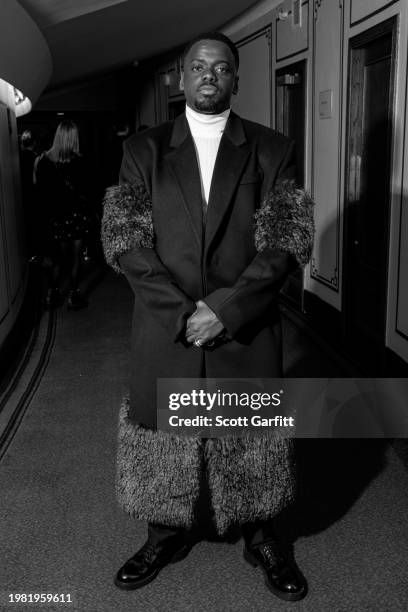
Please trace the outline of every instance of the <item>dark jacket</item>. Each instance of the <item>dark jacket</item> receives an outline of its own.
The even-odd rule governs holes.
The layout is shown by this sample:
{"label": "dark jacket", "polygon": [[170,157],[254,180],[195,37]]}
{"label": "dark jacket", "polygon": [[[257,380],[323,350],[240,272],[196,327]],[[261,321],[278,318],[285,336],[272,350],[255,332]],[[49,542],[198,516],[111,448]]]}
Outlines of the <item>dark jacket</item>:
{"label": "dark jacket", "polygon": [[[281,336],[278,307],[278,293],[287,275],[310,248],[310,244],[297,244],[286,213],[273,241],[259,252],[256,247],[254,216],[266,194],[272,189],[278,179],[291,178],[295,172],[293,143],[282,135],[258,124],[243,120],[231,112],[220,146],[212,181],[207,213],[204,221],[199,173],[194,145],[185,116],[131,137],[126,143],[120,178],[120,183],[142,183],[151,197],[154,240],[154,248],[130,248],[129,237],[124,237],[124,245],[119,245],[119,264],[135,292],[131,386],[131,419],[154,426],[156,382],[157,377],[278,377],[282,375]],[[223,323],[231,340],[216,343],[214,348],[200,350],[183,342],[185,321],[195,310],[195,301],[203,299]],[[113,225],[124,226],[124,218],[133,214],[121,206],[121,220],[116,209],[111,219],[104,218],[109,232],[118,235]]]}
{"label": "dark jacket", "polygon": [[[202,441],[151,431],[156,424],[156,378],[243,377],[278,377],[282,375],[281,332],[277,297],[287,274],[299,264],[305,264],[310,256],[313,228],[310,201],[289,179],[295,176],[293,142],[273,130],[240,118],[231,112],[220,145],[214,170],[207,212],[204,219],[199,172],[194,144],[185,115],[132,137],[125,144],[119,187],[111,188],[106,197],[102,236],[107,260],[117,269],[124,272],[135,293],[132,341],[131,395],[122,408],[118,468],[118,489],[123,505],[139,518],[186,526],[192,522],[192,503],[198,494],[201,450],[205,452],[217,527],[221,533],[232,523],[270,517],[285,505],[293,494],[293,474],[290,469],[290,446],[284,440],[277,444],[260,437],[255,441],[231,443],[224,439],[209,440],[203,450]],[[226,328],[228,338],[217,342],[213,348],[198,349],[184,341],[185,322],[202,298],[217,315]],[[232,449],[234,458],[225,463]]]}

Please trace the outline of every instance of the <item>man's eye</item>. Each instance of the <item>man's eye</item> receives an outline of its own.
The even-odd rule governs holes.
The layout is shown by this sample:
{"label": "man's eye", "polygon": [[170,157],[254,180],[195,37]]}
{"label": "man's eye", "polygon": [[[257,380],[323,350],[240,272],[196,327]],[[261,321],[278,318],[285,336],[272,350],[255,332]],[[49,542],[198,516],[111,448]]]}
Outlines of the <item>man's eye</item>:
{"label": "man's eye", "polygon": [[217,72],[225,73],[229,72],[229,67],[227,66],[219,66],[216,68]]}
{"label": "man's eye", "polygon": [[202,66],[198,65],[192,66],[192,71],[200,71],[202,68]]}

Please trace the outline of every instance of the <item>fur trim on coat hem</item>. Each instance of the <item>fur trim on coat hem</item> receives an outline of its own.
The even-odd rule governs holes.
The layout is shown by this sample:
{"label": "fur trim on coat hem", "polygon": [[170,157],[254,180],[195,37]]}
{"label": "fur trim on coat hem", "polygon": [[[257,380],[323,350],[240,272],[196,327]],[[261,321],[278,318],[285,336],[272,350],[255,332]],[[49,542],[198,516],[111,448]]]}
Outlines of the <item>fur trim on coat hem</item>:
{"label": "fur trim on coat hem", "polygon": [[274,188],[266,196],[260,208],[255,215],[255,245],[258,252],[262,251],[268,248],[281,250],[291,253],[295,258],[300,266],[304,266],[309,262],[312,253],[315,227],[314,228],[313,209],[314,203],[309,194],[302,189],[297,188],[294,179],[279,180]]}
{"label": "fur trim on coat hem", "polygon": [[202,469],[202,439],[192,437],[178,436],[164,432],[147,429],[130,421],[128,416],[129,408],[129,401],[126,397],[122,403],[119,420],[119,444],[117,460],[117,473],[116,488],[118,500],[123,509],[137,519],[169,526],[190,528],[194,522],[194,512],[200,489],[200,476]]}
{"label": "fur trim on coat hem", "polygon": [[196,437],[178,436],[165,432],[147,429],[128,420],[129,400],[125,398],[121,406],[119,424],[119,444],[117,462],[117,498],[123,509],[137,519],[174,527],[190,528],[196,523],[198,501],[203,474],[206,468],[215,528],[219,535],[223,535],[232,527],[246,523],[271,519],[293,501],[295,489],[295,474],[293,458],[293,440],[272,435],[249,435],[239,438],[229,437],[208,439],[204,445],[203,440]]}
{"label": "fur trim on coat hem", "polygon": [[107,189],[103,202],[104,209],[102,223],[101,239],[104,252],[107,263],[113,267],[116,272],[122,272],[118,263],[119,257],[134,248],[139,247],[153,248],[154,236],[152,216],[152,204],[151,199],[143,184],[127,183],[122,185],[113,186]]}
{"label": "fur trim on coat hem", "polygon": [[296,483],[293,444],[293,440],[289,438],[281,438],[271,434],[253,435],[249,434],[242,438],[222,437],[208,440],[205,449],[207,465],[207,471],[217,532],[222,535],[233,525],[240,525],[250,522],[270,520],[294,501]]}

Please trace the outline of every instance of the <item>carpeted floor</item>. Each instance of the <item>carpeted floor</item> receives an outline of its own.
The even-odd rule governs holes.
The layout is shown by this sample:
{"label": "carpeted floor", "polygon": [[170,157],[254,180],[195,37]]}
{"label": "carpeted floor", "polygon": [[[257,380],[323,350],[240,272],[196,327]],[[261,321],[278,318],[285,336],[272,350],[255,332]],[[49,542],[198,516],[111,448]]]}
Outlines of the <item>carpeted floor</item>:
{"label": "carpeted floor", "polygon": [[[405,612],[408,608],[407,566],[408,550],[408,472],[392,447],[380,441],[338,440],[301,440],[298,445],[301,491],[299,503],[287,520],[297,538],[295,544],[296,557],[310,584],[307,599],[288,605],[270,594],[259,571],[251,568],[242,558],[242,543],[200,542],[183,561],[165,568],[154,582],[139,591],[121,592],[112,583],[114,572],[145,540],[145,526],[126,516],[116,505],[114,490],[117,414],[121,397],[126,390],[129,355],[129,337],[132,296],[123,279],[109,273],[91,295],[89,309],[76,313],[58,310],[55,340],[48,366],[28,407],[23,420],[0,465],[2,548],[0,610],[77,610],[81,612],[144,611],[148,612],[251,611],[258,612],[295,610],[313,612]],[[341,375],[334,363],[287,321],[285,325],[285,371],[304,371],[306,376]],[[75,604],[52,606],[7,604],[9,593],[70,593]]]}

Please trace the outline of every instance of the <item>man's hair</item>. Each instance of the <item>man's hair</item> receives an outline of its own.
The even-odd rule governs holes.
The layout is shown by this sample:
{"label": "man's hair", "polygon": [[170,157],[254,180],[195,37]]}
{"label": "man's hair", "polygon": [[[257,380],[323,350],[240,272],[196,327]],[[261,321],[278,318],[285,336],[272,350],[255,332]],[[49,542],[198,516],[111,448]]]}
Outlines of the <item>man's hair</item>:
{"label": "man's hair", "polygon": [[211,31],[202,34],[196,37],[189,42],[184,49],[181,56],[183,65],[184,66],[185,59],[188,53],[194,44],[203,40],[215,40],[221,42],[227,45],[230,49],[233,55],[237,71],[239,67],[239,54],[238,49],[234,43],[227,36],[220,32],[216,31]]}

